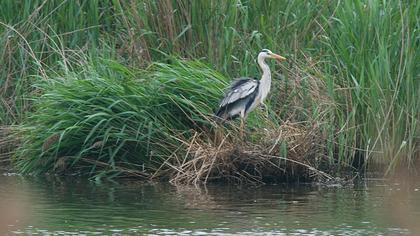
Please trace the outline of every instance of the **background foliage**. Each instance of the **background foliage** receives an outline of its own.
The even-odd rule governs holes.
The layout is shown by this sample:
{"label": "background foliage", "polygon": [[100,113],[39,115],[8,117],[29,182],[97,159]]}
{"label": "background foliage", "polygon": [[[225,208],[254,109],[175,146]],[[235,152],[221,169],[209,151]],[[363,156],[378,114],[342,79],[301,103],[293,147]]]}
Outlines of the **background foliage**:
{"label": "background foliage", "polygon": [[[419,26],[420,4],[416,1],[381,1],[377,0],[335,1],[277,1],[273,0],[255,1],[198,1],[176,0],[149,1],[93,0],[41,0],[25,1],[3,0],[0,4],[0,77],[1,91],[0,122],[4,125],[21,124],[33,110],[54,109],[48,104],[33,106],[33,97],[48,96],[49,88],[66,89],[66,78],[74,78],[86,72],[86,64],[94,65],[90,72],[92,76],[81,76],[70,89],[79,90],[100,89],[95,73],[102,70],[95,61],[98,57],[119,62],[130,68],[146,68],[153,62],[170,62],[167,55],[176,55],[183,58],[198,59],[224,74],[234,78],[243,75],[258,75],[258,68],[254,62],[257,52],[263,48],[268,48],[290,59],[278,72],[282,74],[284,85],[300,77],[299,83],[303,88],[311,78],[321,79],[328,96],[334,101],[335,112],[329,113],[336,135],[330,138],[330,154],[338,153],[340,158],[351,158],[362,149],[366,159],[391,165],[401,162],[411,164],[419,151],[420,85],[419,70]],[[114,72],[110,71],[103,82],[115,84]],[[272,105],[282,107],[282,96],[273,96]],[[43,87],[37,86],[57,77],[63,78]],[[280,118],[287,119],[288,114],[279,112]],[[130,82],[131,71],[123,77]],[[124,88],[116,86],[117,91],[123,92]],[[132,94],[142,94],[141,90]]]}

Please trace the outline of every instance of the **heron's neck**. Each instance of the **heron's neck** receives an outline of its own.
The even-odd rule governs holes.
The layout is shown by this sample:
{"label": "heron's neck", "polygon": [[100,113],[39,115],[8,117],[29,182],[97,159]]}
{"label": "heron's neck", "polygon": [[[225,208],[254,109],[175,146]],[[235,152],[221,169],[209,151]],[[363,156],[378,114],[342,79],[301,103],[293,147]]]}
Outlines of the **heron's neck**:
{"label": "heron's neck", "polygon": [[260,57],[258,59],[258,63],[262,71],[262,77],[260,81],[261,100],[264,101],[264,100],[268,94],[269,91],[271,86],[271,74],[269,66],[265,63],[264,58]]}

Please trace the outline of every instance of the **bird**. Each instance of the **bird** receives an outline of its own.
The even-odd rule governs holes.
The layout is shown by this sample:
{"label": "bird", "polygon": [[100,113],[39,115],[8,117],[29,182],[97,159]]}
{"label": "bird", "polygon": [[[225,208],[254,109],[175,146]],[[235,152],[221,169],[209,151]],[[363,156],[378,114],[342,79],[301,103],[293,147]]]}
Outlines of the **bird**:
{"label": "bird", "polygon": [[264,102],[271,88],[271,72],[269,66],[266,64],[265,59],[275,59],[279,61],[283,61],[287,59],[267,49],[262,49],[257,58],[257,62],[262,71],[262,76],[260,80],[249,77],[242,77],[235,79],[225,91],[223,97],[220,101],[217,109],[215,113],[215,116],[223,121],[230,120],[240,117],[240,135],[243,139],[244,122],[248,114],[260,105],[266,106]]}

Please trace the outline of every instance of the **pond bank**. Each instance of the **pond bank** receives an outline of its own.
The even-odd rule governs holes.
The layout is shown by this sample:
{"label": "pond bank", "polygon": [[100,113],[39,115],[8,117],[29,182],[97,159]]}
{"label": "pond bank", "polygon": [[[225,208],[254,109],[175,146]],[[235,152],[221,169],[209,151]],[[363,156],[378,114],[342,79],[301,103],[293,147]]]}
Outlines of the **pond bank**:
{"label": "pond bank", "polygon": [[[0,125],[17,125],[13,135],[18,141],[12,164],[19,173],[35,175],[84,175],[94,178],[119,178],[130,176],[145,178],[164,178],[181,183],[207,182],[221,176],[239,182],[246,180],[256,183],[273,176],[284,176],[287,180],[313,177],[314,169],[335,177],[355,166],[369,168],[378,164],[386,164],[385,173],[403,164],[409,170],[420,156],[420,88],[418,55],[420,51],[417,36],[419,5],[414,1],[336,1],[326,5],[324,1],[247,1],[188,1],[89,1],[89,5],[66,1],[0,1],[0,42],[0,86]],[[247,120],[246,140],[237,140],[237,122],[231,122],[223,127],[217,127],[211,116],[224,89],[233,78],[244,76],[259,77],[260,73],[254,56],[265,47],[288,58],[284,63],[270,65],[273,80],[265,111],[258,109]],[[0,158],[7,161],[8,150]],[[10,138],[0,144],[6,147]]]}
{"label": "pond bank", "polygon": [[346,111],[336,109],[336,105],[325,89],[325,82],[306,71],[296,68],[301,71],[281,83],[273,83],[273,92],[269,100],[275,101],[284,100],[281,104],[274,102],[268,105],[266,110],[258,109],[248,116],[244,139],[239,139],[238,120],[220,124],[213,119],[213,112],[229,79],[201,62],[170,58],[171,63],[155,63],[146,70],[130,68],[115,61],[98,59],[96,63],[84,64],[83,73],[69,74],[41,81],[37,86],[41,92],[34,105],[33,111],[12,132],[19,144],[15,154],[14,164],[18,171],[25,174],[68,174],[85,175],[97,178],[115,178],[127,176],[149,179],[162,178],[178,184],[197,184],[212,181],[245,182],[260,184],[270,179],[292,181],[331,180],[337,172],[349,169],[355,150],[345,145],[344,135],[334,120]]}

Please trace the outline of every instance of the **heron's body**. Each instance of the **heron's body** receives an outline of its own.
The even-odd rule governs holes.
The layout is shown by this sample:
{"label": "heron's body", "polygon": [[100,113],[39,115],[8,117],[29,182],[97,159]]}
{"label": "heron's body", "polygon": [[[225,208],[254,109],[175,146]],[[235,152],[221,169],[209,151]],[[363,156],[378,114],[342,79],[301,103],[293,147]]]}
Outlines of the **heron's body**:
{"label": "heron's body", "polygon": [[243,77],[235,80],[225,92],[224,98],[221,101],[215,115],[224,120],[234,119],[239,116],[241,119],[241,127],[243,130],[243,121],[250,112],[255,109],[258,105],[263,104],[270,90],[271,84],[271,73],[269,67],[265,62],[265,58],[272,58],[280,60],[286,59],[266,49],[263,49],[258,56],[258,63],[263,73],[260,81],[253,78]]}
{"label": "heron's body", "polygon": [[256,79],[241,77],[243,78],[236,79],[226,91],[224,98],[220,102],[218,111],[216,112],[216,116],[226,120],[230,119],[234,119],[242,114],[246,114],[253,110],[258,104],[257,99],[260,83]]}

